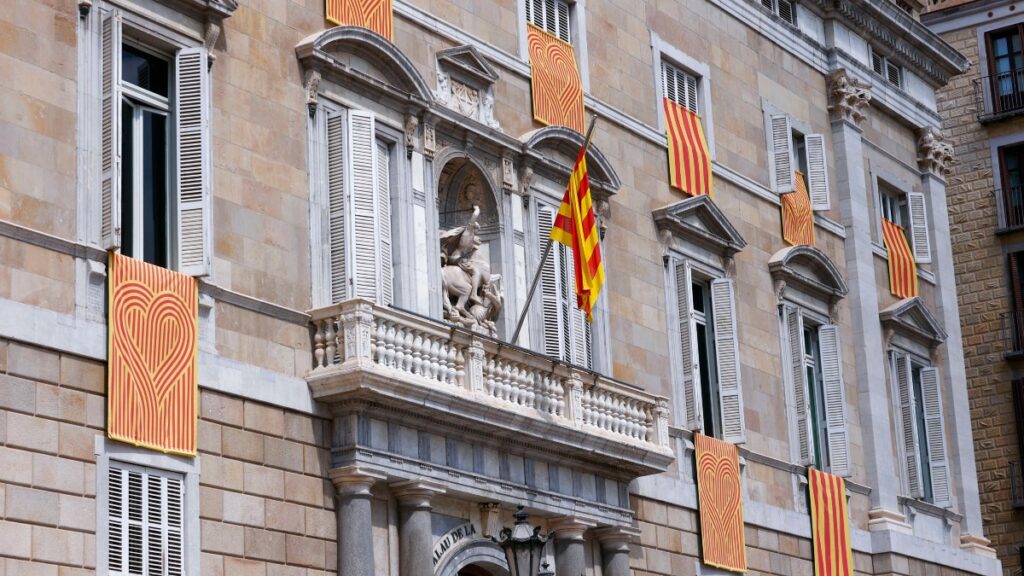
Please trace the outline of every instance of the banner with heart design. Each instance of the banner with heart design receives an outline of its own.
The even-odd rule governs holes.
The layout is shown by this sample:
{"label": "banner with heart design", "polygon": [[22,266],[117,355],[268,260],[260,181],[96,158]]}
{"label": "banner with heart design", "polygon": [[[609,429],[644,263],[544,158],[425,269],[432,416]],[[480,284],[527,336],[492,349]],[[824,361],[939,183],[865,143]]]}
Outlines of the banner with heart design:
{"label": "banner with heart design", "polygon": [[747,568],[742,500],[742,490],[737,447],[733,444],[694,432],[694,441],[697,464],[697,487],[702,555],[704,564],[730,571],[745,572]]}
{"label": "banner with heart design", "polygon": [[195,455],[198,393],[197,363],[198,349],[198,284],[195,278],[111,252],[109,260],[108,319],[108,436],[113,439],[164,452],[185,455]]}
{"label": "banner with heart design", "polygon": [[581,78],[576,62],[572,45],[529,23],[527,40],[531,69],[531,90],[534,118],[546,125],[562,125],[573,129],[582,134],[584,129],[584,102]]}

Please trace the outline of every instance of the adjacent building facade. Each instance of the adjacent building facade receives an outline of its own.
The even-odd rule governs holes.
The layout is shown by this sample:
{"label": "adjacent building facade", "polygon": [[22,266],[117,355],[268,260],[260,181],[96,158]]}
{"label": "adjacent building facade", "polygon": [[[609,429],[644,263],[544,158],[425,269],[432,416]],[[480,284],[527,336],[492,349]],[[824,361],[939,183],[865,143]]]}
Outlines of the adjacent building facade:
{"label": "adjacent building facade", "polygon": [[1020,549],[1024,542],[1024,477],[1021,470],[1022,408],[1020,365],[1024,319],[1021,285],[1021,229],[1024,225],[1017,155],[1024,150],[1024,101],[1020,97],[1021,60],[1020,27],[1024,20],[1011,2],[937,2],[923,19],[929,27],[972,61],[972,67],[941,90],[939,111],[958,160],[952,169],[947,192],[964,339],[965,362],[972,413],[983,519],[988,536],[1008,574],[1021,573]]}
{"label": "adjacent building facade", "polygon": [[[701,561],[692,437],[696,431],[739,445],[749,573],[813,574],[806,477],[808,465],[846,478],[856,574],[999,574],[1001,570],[983,530],[947,206],[950,147],[943,138],[935,93],[968,67],[968,60],[918,21],[921,4],[880,0],[635,2],[543,0],[461,3],[397,0],[374,29],[329,24],[322,1],[236,3],[232,0],[86,0],[51,4],[25,2],[0,17],[0,383],[0,572],[178,574],[504,575],[509,569],[493,537],[522,504],[533,522],[555,536],[545,552],[556,575],[721,574]],[[199,455],[188,459],[129,446],[106,438],[107,250],[199,277]],[[574,58],[561,73],[580,78],[586,112],[599,118],[587,160],[607,279],[591,323],[574,308],[571,254],[559,247],[542,266],[541,257],[583,134],[534,121],[528,25],[569,43]],[[669,187],[665,98],[699,115],[711,159],[714,195],[691,196]],[[882,220],[899,226],[917,295],[894,297]],[[785,196],[807,189],[814,243],[791,246],[782,239]],[[518,341],[509,343],[536,271],[541,280]]]}

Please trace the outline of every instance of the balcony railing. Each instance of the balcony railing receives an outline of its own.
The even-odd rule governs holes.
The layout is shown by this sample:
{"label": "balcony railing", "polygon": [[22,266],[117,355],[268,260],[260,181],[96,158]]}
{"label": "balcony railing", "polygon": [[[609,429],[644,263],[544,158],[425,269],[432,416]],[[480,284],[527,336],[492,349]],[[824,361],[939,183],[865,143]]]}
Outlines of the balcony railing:
{"label": "balcony railing", "polygon": [[1011,311],[1000,314],[1000,320],[1003,344],[1005,348],[1003,353],[1005,358],[1017,358],[1024,357],[1024,341],[1022,341],[1022,335],[1024,335],[1024,315],[1019,315]]}
{"label": "balcony railing", "polygon": [[1011,494],[1011,503],[1014,509],[1024,509],[1024,474],[1022,474],[1022,467],[1021,462],[1009,462],[1009,470]]}
{"label": "balcony railing", "polygon": [[314,367],[307,378],[316,397],[342,396],[359,385],[342,385],[337,382],[354,374],[355,380],[385,382],[402,387],[394,396],[414,401],[429,399],[430,405],[443,406],[455,401],[472,403],[468,411],[487,415],[488,421],[503,421],[514,427],[524,424],[537,424],[535,428],[577,435],[581,432],[600,437],[600,442],[630,445],[671,459],[668,431],[668,401],[628,385],[558,361],[552,358],[418,315],[379,306],[364,300],[352,300],[309,312],[314,328]]}
{"label": "balcony railing", "polygon": [[1024,114],[1024,68],[1019,68],[1014,70],[987,76],[974,80],[975,97],[979,122],[984,123],[992,122],[1018,115]]}
{"label": "balcony railing", "polygon": [[995,198],[997,209],[997,222],[999,230],[1011,230],[1024,227],[1024,187],[1006,187],[994,190]]}

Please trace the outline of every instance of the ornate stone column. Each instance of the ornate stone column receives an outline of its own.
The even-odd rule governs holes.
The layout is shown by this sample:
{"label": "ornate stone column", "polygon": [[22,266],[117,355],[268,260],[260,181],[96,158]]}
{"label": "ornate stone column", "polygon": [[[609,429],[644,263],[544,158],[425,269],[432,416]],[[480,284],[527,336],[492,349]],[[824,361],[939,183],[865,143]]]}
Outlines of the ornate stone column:
{"label": "ornate stone column", "polygon": [[638,529],[623,527],[609,527],[597,530],[596,535],[600,543],[602,552],[603,576],[630,576],[630,544],[639,534]]}
{"label": "ornate stone column", "polygon": [[392,490],[398,500],[400,509],[399,528],[399,576],[433,576],[433,564],[431,560],[432,547],[431,512],[431,501],[433,497],[445,492],[443,486],[435,482],[427,480],[413,480],[391,485]]}
{"label": "ornate stone column", "polygon": [[573,517],[563,517],[552,521],[549,525],[549,530],[554,533],[554,538],[556,574],[572,576],[584,574],[586,566],[584,544],[584,533],[589,529],[595,527],[596,523],[585,519]]}
{"label": "ornate stone column", "polygon": [[337,490],[336,509],[338,525],[338,573],[347,576],[375,576],[372,528],[371,497],[370,489],[375,482],[386,480],[386,475],[383,471],[354,465],[331,469],[329,475]]}

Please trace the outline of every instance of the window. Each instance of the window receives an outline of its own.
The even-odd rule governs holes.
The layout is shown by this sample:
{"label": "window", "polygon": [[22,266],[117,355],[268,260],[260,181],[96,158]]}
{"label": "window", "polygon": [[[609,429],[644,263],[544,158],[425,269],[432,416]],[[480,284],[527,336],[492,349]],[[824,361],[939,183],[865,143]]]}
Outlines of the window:
{"label": "window", "polygon": [[1021,41],[1022,25],[1017,25],[1012,27],[990,32],[986,36],[989,64],[989,81],[992,94],[994,112],[1002,112],[1018,109],[1024,106],[1024,52]]}
{"label": "window", "polygon": [[768,138],[771,182],[777,193],[784,194],[795,190],[795,171],[801,173],[814,210],[830,210],[830,199],[827,164],[825,149],[826,144],[824,134],[812,134],[807,131],[794,128],[792,119],[786,114],[768,114],[766,127]]}
{"label": "window", "polygon": [[1011,352],[1019,352],[1024,350],[1024,252],[1012,252],[1007,255],[1010,289],[1010,297],[1012,308],[1012,328],[1009,335],[1010,339],[1008,343]]}
{"label": "window", "polygon": [[902,87],[903,71],[901,67],[894,63],[890,62],[888,58],[878,53],[872,47],[871,52],[871,60],[873,70],[891,84],[897,87]]}
{"label": "window", "polygon": [[107,473],[107,567],[110,575],[179,576],[184,573],[184,483],[181,475],[111,461]]}
{"label": "window", "polygon": [[1003,205],[1004,220],[1003,225],[1009,228],[1024,226],[1024,191],[1022,187],[1024,183],[1024,144],[1013,144],[1015,145],[999,147],[998,154],[1002,189],[1000,193]]}
{"label": "window", "polygon": [[796,25],[796,12],[795,3],[791,0],[761,0],[762,6],[792,25]]}
{"label": "window", "polygon": [[[928,234],[928,223],[925,206],[924,195],[918,192],[904,192],[880,180],[878,184],[878,202],[880,217],[901,226],[917,262],[922,263],[930,262],[930,240]],[[879,225],[879,235],[881,238],[881,226]]]}
{"label": "window", "polygon": [[525,0],[527,22],[547,31],[565,42],[571,42],[570,27],[570,4],[564,0]]}
{"label": "window", "polygon": [[694,113],[699,114],[697,90],[698,81],[697,77],[675,66],[663,61],[661,66],[663,95]]}
{"label": "window", "polygon": [[688,428],[734,443],[745,442],[745,431],[741,393],[733,282],[731,279],[715,278],[695,270],[689,260],[673,262],[677,309],[679,358],[682,369],[682,393]]}
{"label": "window", "polygon": [[948,465],[946,458],[945,433],[937,369],[903,351],[892,351],[890,357],[891,381],[895,383],[895,396],[901,440],[901,457],[903,461],[904,486],[909,496],[944,506],[949,506],[949,490]]}
{"label": "window", "polygon": [[[551,249],[551,254],[541,270],[540,291],[543,319],[543,349],[545,354],[554,358],[589,369],[593,368],[592,324],[586,320],[585,313],[577,307],[574,284],[574,263],[570,249],[559,243],[554,243]],[[539,205],[537,213],[538,223],[538,259],[546,247],[558,206]]]}
{"label": "window", "polygon": [[849,462],[846,420],[846,402],[842,374],[838,326],[825,322],[799,307],[787,303],[782,309],[782,321],[787,352],[787,375],[795,435],[796,453],[801,464],[808,465],[839,475],[849,475]]}
{"label": "window", "polygon": [[122,29],[122,15],[116,10],[101,14],[100,55],[100,75],[102,86],[101,125],[101,223],[103,247],[120,250],[127,255],[192,275],[208,275],[210,262],[209,217],[210,190],[209,75],[205,48],[165,46],[134,29]]}

